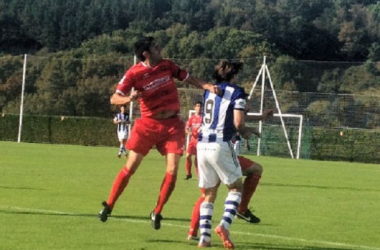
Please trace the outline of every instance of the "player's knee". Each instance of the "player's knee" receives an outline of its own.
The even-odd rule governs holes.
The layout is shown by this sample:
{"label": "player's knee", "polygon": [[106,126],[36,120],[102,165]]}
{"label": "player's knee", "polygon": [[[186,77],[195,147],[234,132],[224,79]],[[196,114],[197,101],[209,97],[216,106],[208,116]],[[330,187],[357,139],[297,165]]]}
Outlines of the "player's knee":
{"label": "player's knee", "polygon": [[126,174],[130,176],[132,176],[136,171],[136,169],[134,168],[129,168],[126,166],[124,166],[123,169]]}
{"label": "player's knee", "polygon": [[229,190],[231,191],[238,192],[242,192],[243,186],[242,180],[240,177],[239,179],[234,182],[234,183],[227,185]]}
{"label": "player's knee", "polygon": [[205,202],[214,203],[216,199],[217,195],[217,192],[208,192],[210,193],[206,193],[204,196],[204,200]]}
{"label": "player's knee", "polygon": [[172,175],[177,175],[179,167],[178,164],[172,163],[174,164],[167,164],[166,169],[166,173],[168,173]]}
{"label": "player's knee", "polygon": [[260,164],[256,163],[253,164],[253,165],[244,171],[244,175],[248,176],[249,175],[254,174],[252,175],[257,175],[261,176],[263,173],[263,168]]}
{"label": "player's knee", "polygon": [[263,172],[263,167],[259,164],[257,164],[257,175],[258,175],[262,176]]}

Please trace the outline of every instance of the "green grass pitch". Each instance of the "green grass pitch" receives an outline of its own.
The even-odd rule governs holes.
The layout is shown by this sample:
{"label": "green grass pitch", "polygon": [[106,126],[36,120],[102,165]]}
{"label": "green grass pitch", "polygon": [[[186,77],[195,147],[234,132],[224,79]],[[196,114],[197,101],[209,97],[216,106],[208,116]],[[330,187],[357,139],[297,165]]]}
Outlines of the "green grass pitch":
{"label": "green grass pitch", "polygon": [[[147,156],[116,205],[111,218],[105,223],[98,221],[97,214],[101,208],[100,202],[107,198],[115,176],[123,165],[125,160],[115,158],[119,148],[17,143],[0,141],[0,250],[53,250],[64,249],[87,250],[102,249],[168,250],[197,249],[197,243],[186,241],[187,232],[192,206],[200,195],[195,178],[185,182],[184,161],[182,158],[176,189],[164,209],[161,230],[153,230],[150,225],[149,214],[155,205],[165,168],[165,160],[154,150]],[[331,250],[346,249],[380,250],[380,166],[373,164],[284,159],[280,158],[249,156],[261,163],[264,168],[264,174],[250,205],[255,214],[263,220],[260,224],[250,224],[236,219],[231,228],[231,235],[237,249]],[[215,209],[213,227],[218,224],[223,208],[223,203],[226,193],[226,187],[220,187]],[[214,233],[212,239],[212,249],[223,249],[222,243]]]}

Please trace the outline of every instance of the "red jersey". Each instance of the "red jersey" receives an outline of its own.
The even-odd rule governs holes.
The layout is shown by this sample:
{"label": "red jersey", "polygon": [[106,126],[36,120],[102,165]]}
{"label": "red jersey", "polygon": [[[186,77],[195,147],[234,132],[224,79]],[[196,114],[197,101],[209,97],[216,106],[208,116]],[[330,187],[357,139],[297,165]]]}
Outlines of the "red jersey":
{"label": "red jersey", "polygon": [[187,71],[183,70],[173,62],[168,60],[162,60],[154,68],[147,66],[143,61],[127,70],[124,76],[116,87],[116,92],[125,95],[131,91],[132,87],[141,92],[140,103],[141,117],[150,117],[159,112],[165,110],[173,110],[179,112],[180,110],[180,106],[178,92],[173,77],[181,81],[187,80],[189,74]]}
{"label": "red jersey", "polygon": [[186,129],[191,129],[191,133],[192,138],[190,139],[196,139],[198,138],[199,130],[200,126],[201,128],[202,122],[202,115],[192,115],[188,120],[186,124]]}

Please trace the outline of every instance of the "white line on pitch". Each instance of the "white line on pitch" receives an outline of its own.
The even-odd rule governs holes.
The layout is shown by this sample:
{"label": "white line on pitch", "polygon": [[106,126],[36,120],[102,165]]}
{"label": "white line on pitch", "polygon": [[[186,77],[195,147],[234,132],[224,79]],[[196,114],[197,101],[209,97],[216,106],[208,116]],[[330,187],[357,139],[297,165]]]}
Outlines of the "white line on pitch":
{"label": "white line on pitch", "polygon": [[[266,234],[250,233],[245,232],[231,231],[232,234],[244,235],[260,237],[266,238],[270,238],[283,240],[290,241],[302,242],[312,244],[330,245],[331,246],[346,247],[359,249],[372,250],[380,250],[380,248],[365,246],[349,244],[344,243],[324,241],[314,240],[309,240],[300,238],[296,238],[284,236]],[[61,215],[82,215],[77,213],[65,212],[53,210],[37,209],[30,208],[14,207],[8,207],[0,205],[0,208],[13,210],[14,211],[30,212],[41,213],[47,213]],[[143,220],[124,218],[114,217],[110,217],[110,219],[114,220],[129,221],[127,222],[150,224],[150,220]],[[188,226],[181,225],[168,223],[162,223],[162,225],[173,227],[188,228]]]}

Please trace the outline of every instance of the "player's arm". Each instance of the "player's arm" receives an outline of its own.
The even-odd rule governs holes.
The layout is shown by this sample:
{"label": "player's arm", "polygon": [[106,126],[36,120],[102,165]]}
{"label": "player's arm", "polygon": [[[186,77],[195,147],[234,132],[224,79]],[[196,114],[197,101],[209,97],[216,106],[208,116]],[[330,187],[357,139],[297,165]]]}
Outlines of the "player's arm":
{"label": "player's arm", "polygon": [[120,123],[120,122],[117,118],[116,116],[113,120],[113,123],[116,124]]}
{"label": "player's arm", "polygon": [[259,131],[255,128],[250,128],[245,126],[245,114],[247,109],[247,105],[246,98],[245,100],[246,95],[243,89],[238,89],[236,98],[234,101],[234,125],[237,131],[244,139],[248,139],[254,134],[260,137],[260,135]]}
{"label": "player's arm", "polygon": [[189,135],[191,134],[190,129],[189,127],[185,127],[185,132],[188,136]]}
{"label": "player's arm", "polygon": [[238,133],[240,133],[241,136],[246,139],[250,138],[252,134],[249,130],[245,125],[245,115],[243,110],[234,109],[234,125]]}
{"label": "player's arm", "polygon": [[185,70],[181,69],[178,65],[171,61],[168,61],[170,69],[172,73],[172,76],[179,80],[191,85],[192,85],[197,88],[199,88],[210,91],[211,93],[220,94],[221,90],[219,86],[211,84],[197,77],[193,76],[192,76]]}
{"label": "player's arm", "polygon": [[141,92],[134,90],[128,95],[122,95],[121,93],[117,92],[112,95],[110,101],[111,104],[116,105],[126,105],[133,101],[137,100],[141,95]]}
{"label": "player's arm", "polygon": [[111,96],[110,101],[111,104],[116,105],[126,105],[133,101],[137,100],[141,95],[143,93],[139,92],[141,91],[133,90],[134,84],[134,75],[132,71],[128,70],[118,84],[117,84],[115,93]]}
{"label": "player's arm", "polygon": [[185,130],[185,132],[187,135],[191,135],[191,118],[189,118],[186,123]]}
{"label": "player's arm", "polygon": [[248,116],[247,115],[246,120],[251,122],[258,121],[263,121],[268,118],[273,117],[273,113],[274,113],[273,109],[267,109],[269,110],[264,110],[262,114],[263,115],[255,116]]}
{"label": "player's arm", "polygon": [[245,114],[244,110],[235,109],[234,112],[234,124],[236,129],[239,133],[244,139],[248,139],[254,134],[259,137],[260,137],[260,135],[259,131],[255,128],[246,127],[245,124]]}
{"label": "player's arm", "polygon": [[218,85],[214,85],[204,81],[198,77],[190,76],[183,82],[185,82],[198,88],[202,88],[202,89],[210,91],[211,93],[220,94],[221,92],[221,90],[219,86]]}

